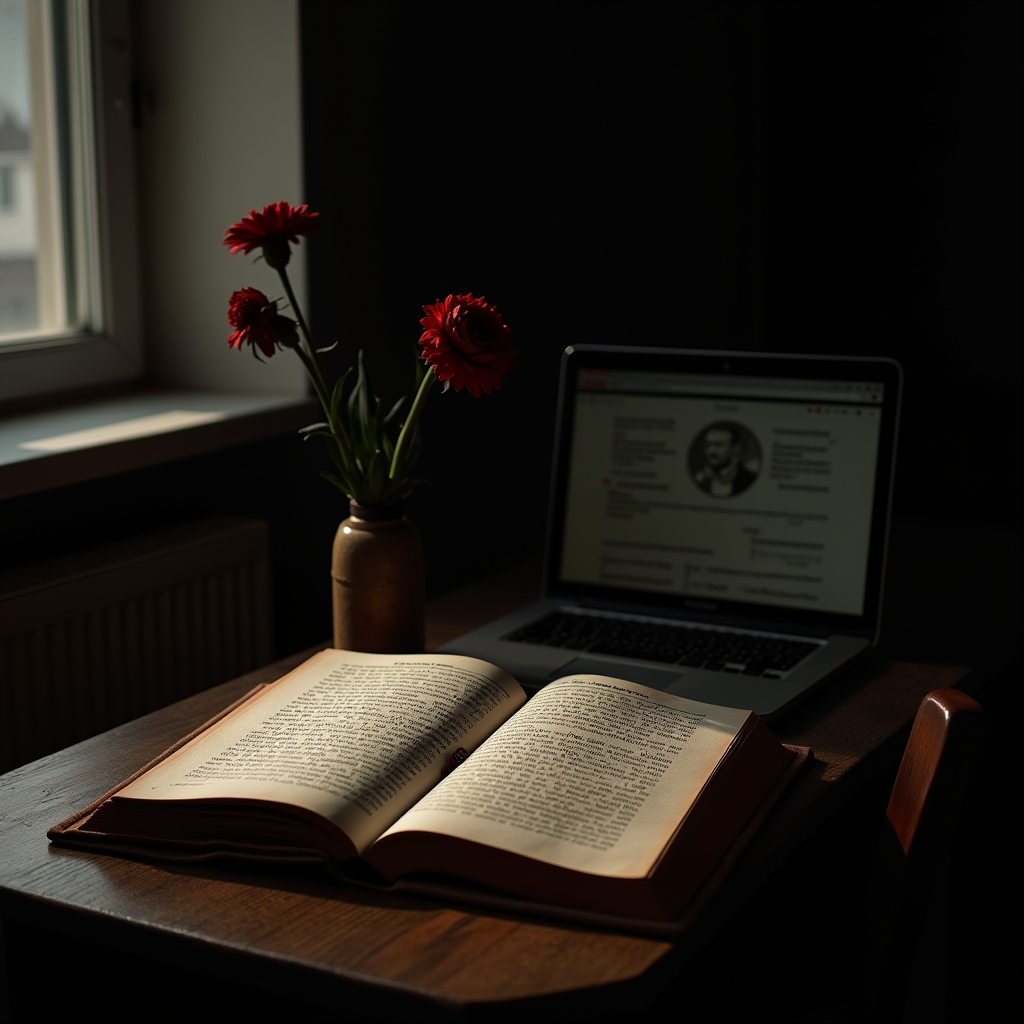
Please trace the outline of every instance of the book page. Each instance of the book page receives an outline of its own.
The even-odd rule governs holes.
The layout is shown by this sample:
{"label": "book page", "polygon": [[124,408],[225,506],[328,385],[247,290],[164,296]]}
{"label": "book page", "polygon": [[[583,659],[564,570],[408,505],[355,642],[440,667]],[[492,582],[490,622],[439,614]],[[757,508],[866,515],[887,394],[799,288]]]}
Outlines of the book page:
{"label": "book page", "polygon": [[569,868],[620,877],[644,877],[751,713],[747,711],[701,704],[622,680],[594,676],[568,678],[548,684],[524,708],[384,834],[422,829],[452,835]]}
{"label": "book page", "polygon": [[459,746],[471,752],[527,699],[523,690],[507,673],[475,658],[435,655],[381,655],[329,650],[319,653],[120,791],[114,799],[178,800],[239,798],[272,801],[304,807],[339,825],[360,852],[441,778],[446,760]]}

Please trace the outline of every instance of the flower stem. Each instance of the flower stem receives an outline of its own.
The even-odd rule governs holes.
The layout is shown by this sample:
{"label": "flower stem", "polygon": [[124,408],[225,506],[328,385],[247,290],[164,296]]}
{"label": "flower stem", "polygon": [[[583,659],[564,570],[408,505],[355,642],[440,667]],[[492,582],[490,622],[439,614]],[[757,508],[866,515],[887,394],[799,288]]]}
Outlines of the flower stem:
{"label": "flower stem", "polygon": [[297,350],[306,368],[328,420],[332,432],[337,433],[331,411],[330,395],[309,330],[292,288],[285,267],[279,267],[278,273],[292,309],[295,315],[307,347],[308,353]]}
{"label": "flower stem", "polygon": [[403,425],[396,444],[389,473],[389,479],[396,479],[399,475],[405,455],[415,429],[415,426],[431,388],[437,379],[433,369],[429,368],[422,379],[409,414]]}
{"label": "flower stem", "polygon": [[305,352],[301,344],[294,349],[302,362],[322,406],[329,430],[336,444],[338,458],[337,467],[347,487],[351,488],[356,471],[348,438],[332,411],[332,396],[321,367],[317,351],[313,344],[310,333],[284,267],[279,267],[278,273],[292,309],[295,315],[306,346]]}

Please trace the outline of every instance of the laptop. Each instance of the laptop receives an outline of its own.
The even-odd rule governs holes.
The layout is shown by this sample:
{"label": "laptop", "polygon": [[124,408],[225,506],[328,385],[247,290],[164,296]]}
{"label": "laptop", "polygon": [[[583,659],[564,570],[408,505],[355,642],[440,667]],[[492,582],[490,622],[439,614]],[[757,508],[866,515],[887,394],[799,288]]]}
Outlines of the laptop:
{"label": "laptop", "polygon": [[891,359],[576,345],[562,355],[541,599],[445,644],[441,651],[478,657],[503,667],[531,693],[564,674],[596,674],[620,678],[704,702],[753,710],[766,719],[775,718],[870,649],[878,640],[902,380],[901,368]]}

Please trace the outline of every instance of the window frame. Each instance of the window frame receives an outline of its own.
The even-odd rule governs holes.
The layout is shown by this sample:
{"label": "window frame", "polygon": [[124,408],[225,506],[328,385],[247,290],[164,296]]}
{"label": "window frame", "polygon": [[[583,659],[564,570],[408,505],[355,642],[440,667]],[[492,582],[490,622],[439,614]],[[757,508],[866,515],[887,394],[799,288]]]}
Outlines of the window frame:
{"label": "window frame", "polygon": [[[75,130],[83,139],[94,139],[95,154],[76,161],[71,186],[78,200],[94,190],[95,206],[85,202],[81,216],[95,218],[94,231],[74,231],[78,252],[67,256],[82,267],[98,269],[95,275],[79,275],[75,285],[79,298],[88,297],[99,319],[91,329],[66,331],[8,342],[0,346],[0,402],[38,400],[105,385],[127,383],[143,375],[142,321],[137,189],[132,118],[133,61],[128,0],[67,0],[71,30],[89,32],[88,46],[82,48],[90,65],[84,70],[93,93],[69,111]],[[39,276],[46,304],[57,305],[63,300],[44,269]],[[46,41],[46,60],[32,62],[41,66],[32,73],[53,81],[45,64],[52,60],[52,35]],[[59,183],[48,182],[52,210]],[[43,24],[49,29],[48,12],[42,12]],[[55,168],[53,158],[45,162]]]}

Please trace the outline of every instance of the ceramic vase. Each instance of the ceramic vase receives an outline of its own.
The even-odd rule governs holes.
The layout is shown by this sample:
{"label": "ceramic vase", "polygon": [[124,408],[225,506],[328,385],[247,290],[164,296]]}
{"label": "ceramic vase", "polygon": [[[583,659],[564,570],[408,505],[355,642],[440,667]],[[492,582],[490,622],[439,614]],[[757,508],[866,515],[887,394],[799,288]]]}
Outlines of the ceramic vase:
{"label": "ceramic vase", "polygon": [[424,646],[424,564],[422,542],[415,524],[405,517],[399,505],[381,510],[350,503],[349,515],[340,525],[335,536],[332,555],[333,637],[335,648],[374,653],[422,653]]}

